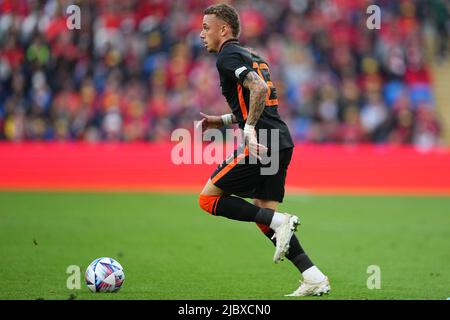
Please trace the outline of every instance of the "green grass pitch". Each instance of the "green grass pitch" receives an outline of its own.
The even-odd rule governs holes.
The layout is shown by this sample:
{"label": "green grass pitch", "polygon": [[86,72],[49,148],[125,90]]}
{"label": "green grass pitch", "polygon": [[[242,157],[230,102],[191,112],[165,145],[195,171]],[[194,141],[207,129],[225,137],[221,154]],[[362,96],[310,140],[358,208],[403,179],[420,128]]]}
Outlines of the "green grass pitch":
{"label": "green grass pitch", "polygon": [[[305,299],[283,297],[298,286],[299,274],[288,260],[276,265],[272,262],[273,246],[259,231],[253,223],[244,223],[207,215],[199,209],[196,195],[136,193],[80,193],[0,192],[0,299],[281,299]],[[289,195],[280,207],[281,211],[291,212],[300,216],[302,223],[297,233],[305,249],[313,260],[330,278],[332,291],[328,296],[309,299],[445,299],[450,296],[450,197],[346,196],[299,196]],[[123,265],[126,277],[123,287],[118,293],[90,293],[84,283],[84,270],[93,259],[104,256],[115,258]],[[81,290],[66,289],[68,265],[78,265],[81,269]],[[381,289],[367,289],[367,267],[375,264],[381,269]]]}

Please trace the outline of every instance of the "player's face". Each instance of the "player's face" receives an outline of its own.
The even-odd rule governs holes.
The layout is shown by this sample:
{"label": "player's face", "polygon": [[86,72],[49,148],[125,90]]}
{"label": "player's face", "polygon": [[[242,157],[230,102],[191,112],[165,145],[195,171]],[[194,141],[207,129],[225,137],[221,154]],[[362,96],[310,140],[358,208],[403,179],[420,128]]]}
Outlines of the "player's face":
{"label": "player's face", "polygon": [[208,52],[218,52],[221,41],[221,33],[222,25],[221,20],[216,17],[216,16],[212,14],[207,14],[209,15],[204,15],[202,29],[200,36]]}

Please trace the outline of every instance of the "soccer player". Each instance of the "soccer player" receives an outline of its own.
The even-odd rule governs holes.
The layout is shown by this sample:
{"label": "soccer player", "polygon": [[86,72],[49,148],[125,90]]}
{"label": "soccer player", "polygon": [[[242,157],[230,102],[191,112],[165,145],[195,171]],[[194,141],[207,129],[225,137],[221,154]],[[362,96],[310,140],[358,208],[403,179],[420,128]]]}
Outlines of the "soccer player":
{"label": "soccer player", "polygon": [[[217,65],[222,91],[233,113],[217,116],[203,114],[199,124],[203,129],[216,128],[233,123],[238,123],[244,134],[244,145],[238,149],[216,169],[204,187],[199,197],[199,204],[202,209],[213,215],[241,221],[256,222],[260,229],[276,246],[273,262],[278,263],[286,256],[302,274],[303,280],[298,288],[289,296],[321,295],[330,291],[330,285],[328,279],[313,263],[304,251],[294,233],[299,223],[298,216],[277,212],[277,205],[283,201],[286,174],[292,155],[294,146],[287,126],[281,119],[277,110],[278,104],[276,90],[270,79],[269,64],[254,52],[240,45],[238,39],[240,31],[240,22],[238,14],[232,6],[225,4],[216,4],[204,10],[203,24],[200,37],[209,53],[217,53]],[[272,154],[278,152],[279,166],[277,172],[272,175],[262,175],[261,170],[264,165],[261,156]],[[272,141],[267,133],[266,145],[262,145],[261,131],[278,130],[278,140]],[[246,201],[242,197],[253,198],[253,204]]]}

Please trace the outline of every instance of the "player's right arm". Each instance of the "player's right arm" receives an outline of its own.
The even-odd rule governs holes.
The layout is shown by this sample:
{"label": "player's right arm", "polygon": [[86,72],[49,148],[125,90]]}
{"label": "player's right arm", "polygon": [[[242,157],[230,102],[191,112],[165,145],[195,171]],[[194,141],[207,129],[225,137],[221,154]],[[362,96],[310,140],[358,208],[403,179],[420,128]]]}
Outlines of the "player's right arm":
{"label": "player's right arm", "polygon": [[223,126],[224,125],[232,124],[233,123],[237,123],[237,120],[235,115],[231,114],[227,114],[220,116],[208,115],[201,112],[199,113],[202,117],[203,118],[199,121],[198,126],[199,127],[201,126],[202,130],[204,130],[214,128],[219,128]]}

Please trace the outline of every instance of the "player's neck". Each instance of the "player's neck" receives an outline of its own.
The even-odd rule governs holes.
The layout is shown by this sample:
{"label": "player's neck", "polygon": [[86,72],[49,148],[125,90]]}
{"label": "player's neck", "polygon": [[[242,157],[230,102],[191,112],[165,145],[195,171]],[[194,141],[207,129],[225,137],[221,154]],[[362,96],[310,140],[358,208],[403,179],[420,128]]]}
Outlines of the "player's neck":
{"label": "player's neck", "polygon": [[222,50],[225,45],[232,42],[239,43],[239,40],[236,38],[227,38],[229,39],[225,39],[220,45],[219,48],[218,53]]}

